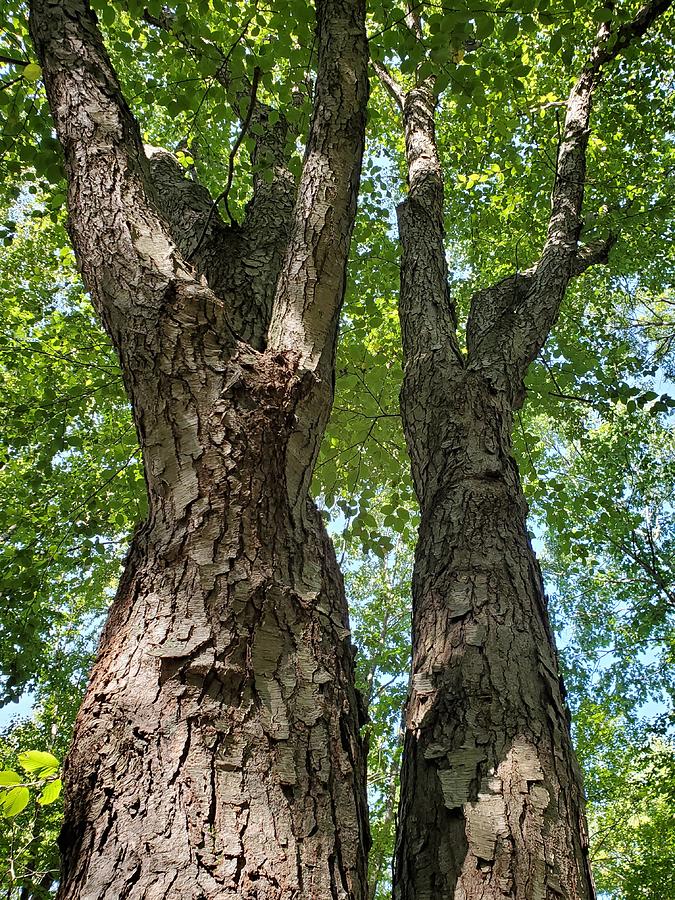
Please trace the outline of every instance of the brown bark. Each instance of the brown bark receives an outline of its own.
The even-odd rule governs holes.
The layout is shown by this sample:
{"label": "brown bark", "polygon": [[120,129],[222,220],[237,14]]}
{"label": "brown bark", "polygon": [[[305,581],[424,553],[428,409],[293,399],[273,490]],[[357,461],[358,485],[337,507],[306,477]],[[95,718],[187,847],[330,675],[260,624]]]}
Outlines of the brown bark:
{"label": "brown bark", "polygon": [[[70,231],[87,287],[118,352],[143,452],[149,502],[149,520],[137,531],[106,626],[66,767],[66,816],[61,838],[63,865],[59,896],[65,899],[365,897],[368,839],[363,752],[344,590],[333,549],[307,489],[332,395],[331,372],[319,359],[332,359],[363,148],[367,88],[364,7],[358,0],[320,0],[317,93],[335,97],[329,118],[315,111],[297,202],[281,161],[269,193],[259,185],[241,229],[228,228],[218,217],[208,220],[212,202],[205,190],[183,179],[168,156],[157,152],[149,162],[86,0],[33,0],[30,26],[68,173]],[[313,336],[314,354],[286,334],[284,309],[302,295],[331,328]]]}
{"label": "brown bark", "polygon": [[410,192],[397,211],[402,251],[400,309],[404,355],[403,422],[422,517],[413,578],[413,651],[411,693],[408,698],[393,893],[396,900],[591,900],[595,895],[589,864],[582,784],[571,743],[569,721],[540,571],[528,537],[525,502],[511,443],[513,415],[523,401],[523,377],[555,324],[568,282],[595,263],[606,262],[614,237],[594,246],[580,246],[586,151],[593,95],[605,65],[670,4],[664,0],[645,7],[610,40],[608,25],[602,25],[594,49],[568,100],[547,239],[537,264],[474,296],[467,324],[467,352],[463,355],[457,343],[455,313],[448,294],[443,227],[443,177],[434,134],[435,97],[431,78],[405,93],[382,65],[376,70],[402,112]]}
{"label": "brown bark", "polygon": [[407,712],[397,853],[396,898],[517,898],[523,900],[593,897],[592,882],[588,865],[581,779],[570,743],[569,724],[540,574],[526,531],[526,509],[510,444],[512,416],[508,398],[495,391],[479,371],[457,365],[425,406],[412,398],[424,389],[423,362],[407,371],[402,405],[407,419],[412,415],[425,420],[424,439],[433,450],[426,474],[422,475],[422,518],[413,585],[413,681]]}

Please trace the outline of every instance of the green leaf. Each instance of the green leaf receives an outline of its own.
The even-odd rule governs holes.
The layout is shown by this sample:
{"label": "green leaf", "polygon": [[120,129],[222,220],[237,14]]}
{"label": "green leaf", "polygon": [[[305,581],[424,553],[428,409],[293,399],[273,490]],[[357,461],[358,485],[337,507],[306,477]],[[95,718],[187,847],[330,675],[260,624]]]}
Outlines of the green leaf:
{"label": "green leaf", "polygon": [[24,67],[22,74],[25,80],[31,82],[35,82],[39,80],[42,74],[41,68],[38,64],[30,63]]}
{"label": "green leaf", "polygon": [[100,11],[100,16],[102,20],[106,26],[110,26],[114,23],[115,19],[115,12],[114,8],[110,3],[106,3]]}
{"label": "green leaf", "polygon": [[48,777],[54,774],[58,771],[59,765],[58,759],[48,752],[32,750],[19,754],[19,763],[26,772],[38,774],[44,777]]}
{"label": "green leaf", "polygon": [[563,37],[562,32],[559,30],[552,34],[549,44],[549,49],[551,53],[557,53],[561,49],[563,41]]}
{"label": "green leaf", "polygon": [[37,801],[40,805],[48,805],[56,801],[60,795],[62,788],[62,782],[60,779],[56,779],[48,783],[43,790]]}
{"label": "green leaf", "polygon": [[570,66],[574,59],[574,48],[572,44],[567,44],[563,46],[561,54],[564,61],[566,65]]}
{"label": "green leaf", "polygon": [[475,18],[475,34],[478,39],[483,39],[489,36],[494,30],[494,22],[491,16],[484,13],[478,13]]}
{"label": "green leaf", "polygon": [[20,784],[22,780],[20,776],[16,772],[9,770],[0,771],[0,787],[5,786]]}
{"label": "green leaf", "polygon": [[28,789],[24,787],[15,787],[6,794],[3,800],[2,811],[2,815],[7,818],[16,816],[25,809],[30,799],[30,793]]}
{"label": "green leaf", "polygon": [[518,35],[520,29],[520,25],[518,19],[514,17],[512,17],[505,22],[502,34],[504,40],[509,42],[515,39]]}

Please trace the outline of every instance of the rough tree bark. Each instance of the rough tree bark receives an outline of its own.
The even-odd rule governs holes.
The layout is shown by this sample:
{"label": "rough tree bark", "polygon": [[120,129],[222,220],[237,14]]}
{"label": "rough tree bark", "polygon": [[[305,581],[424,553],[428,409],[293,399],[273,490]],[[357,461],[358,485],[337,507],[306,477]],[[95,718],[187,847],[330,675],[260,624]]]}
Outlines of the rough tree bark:
{"label": "rough tree bark", "polygon": [[526,505],[511,444],[513,416],[524,400],[523,379],[556,320],[569,280],[593,264],[606,262],[614,238],[592,246],[579,246],[586,155],[592,100],[603,69],[631,40],[638,38],[669,3],[663,0],[647,5],[614,36],[602,25],[588,62],[569,93],[547,239],[537,264],[473,296],[467,324],[466,354],[457,343],[455,311],[449,295],[443,228],[443,175],[434,132],[436,98],[431,78],[405,93],[384,66],[376,65],[379,77],[400,107],[405,135],[409,193],[397,211],[402,252],[400,302],[404,363],[401,409],[421,518],[413,581],[413,652],[411,693],[408,700],[393,893],[396,900],[591,900],[595,895],[589,864],[582,781],[571,743],[569,721],[541,575],[526,529]]}
{"label": "rough tree bark", "polygon": [[153,151],[149,161],[86,0],[32,0],[31,29],[68,175],[70,232],[86,285],[118,353],[142,447],[150,514],[135,536],[103,636],[67,763],[60,898],[96,900],[127,898],[363,898],[368,837],[363,753],[345,597],[334,551],[307,491],[331,400],[333,357],[363,149],[367,92],[364,4],[359,0],[317,0],[318,60],[315,109],[298,191],[282,159],[283,142],[269,130],[263,140],[275,166],[272,184],[259,180],[242,226],[225,227],[205,190],[183,178],[169,154]]}

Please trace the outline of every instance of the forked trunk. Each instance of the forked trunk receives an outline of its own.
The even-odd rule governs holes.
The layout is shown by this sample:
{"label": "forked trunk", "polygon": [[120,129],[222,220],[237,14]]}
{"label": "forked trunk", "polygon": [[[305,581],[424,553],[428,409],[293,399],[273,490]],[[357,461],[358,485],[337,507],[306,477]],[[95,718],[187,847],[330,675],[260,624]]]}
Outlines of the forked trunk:
{"label": "forked trunk", "polygon": [[185,178],[170,154],[154,152],[149,162],[87,0],[31,0],[31,29],[69,179],[69,228],[88,290],[119,355],[142,449],[149,502],[149,520],[136,534],[104,634],[66,766],[66,818],[60,841],[64,864],[59,896],[63,900],[188,900],[321,898],[364,899],[368,845],[365,768],[344,589],[332,547],[308,490],[331,405],[335,345],[362,158],[368,88],[364,4],[359,0],[317,0],[315,107],[298,191],[283,154],[285,143],[268,130],[254,140],[270,153],[270,180],[257,175],[242,223],[224,226],[207,191]]}
{"label": "forked trunk", "polygon": [[455,310],[450,296],[444,230],[444,179],[435,136],[436,93],[432,77],[406,92],[379,63],[378,74],[400,108],[404,128],[409,192],[397,212],[402,249],[400,305],[404,366],[401,410],[422,519],[413,575],[413,649],[411,693],[408,698],[394,878],[394,900],[593,900],[595,893],[589,865],[582,781],[571,743],[570,726],[540,571],[527,533],[526,508],[511,444],[513,414],[524,399],[523,379],[555,322],[570,279],[607,259],[615,237],[589,245],[580,245],[587,147],[593,96],[604,67],[669,5],[669,0],[654,0],[612,37],[609,24],[600,24],[596,42],[569,95],[559,150],[547,237],[538,262],[473,295],[466,325],[466,350],[459,345]]}

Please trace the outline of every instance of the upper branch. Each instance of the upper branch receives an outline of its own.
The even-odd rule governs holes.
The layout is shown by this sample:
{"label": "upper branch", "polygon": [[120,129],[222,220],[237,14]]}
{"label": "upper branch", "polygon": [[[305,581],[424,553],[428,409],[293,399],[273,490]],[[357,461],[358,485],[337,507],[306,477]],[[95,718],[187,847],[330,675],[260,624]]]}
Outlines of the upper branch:
{"label": "upper branch", "polygon": [[601,32],[601,39],[597,42],[591,57],[591,64],[599,71],[601,66],[614,59],[632,43],[642,37],[658,17],[668,10],[672,4],[672,0],[653,0],[653,2],[647,3],[641,7],[632,21],[623,24],[614,35],[608,32]]}
{"label": "upper branch", "polygon": [[628,45],[642,36],[657,17],[671,5],[672,0],[654,0],[642,7],[631,22],[626,23],[613,35],[608,22],[601,25],[588,61],[581,72],[569,95],[565,120],[558,156],[547,239],[543,249],[540,264],[541,272],[549,265],[559,266],[562,259],[573,266],[582,224],[582,210],[585,186],[587,148],[590,129],[593,95],[603,76],[603,66],[615,59]]}
{"label": "upper branch", "polygon": [[405,21],[408,28],[418,41],[423,40],[423,30],[420,12],[421,4],[419,3],[409,3],[407,5],[407,11]]}
{"label": "upper branch", "polygon": [[442,226],[443,216],[444,192],[443,174],[437,144],[435,129],[436,99],[430,79],[411,89],[403,98],[403,116],[408,188],[408,199],[424,206],[428,216],[433,220],[437,226]]}
{"label": "upper branch", "polygon": [[368,61],[364,0],[316,0],[318,59],[313,113],[287,250],[280,273],[268,333],[268,348],[289,352],[303,371],[310,373],[307,392],[296,412],[296,426],[287,450],[287,489],[294,511],[302,515],[322,437],[332,406],[335,357],[339,316],[345,290],[347,261],[356,210],[356,203],[365,139],[365,118],[368,93],[367,65]]}
{"label": "upper branch", "polygon": [[475,295],[472,301],[467,330],[467,344],[472,364],[491,370],[493,378],[503,388],[517,386],[531,362],[544,344],[556,319],[570,279],[584,272],[592,265],[606,262],[616,237],[611,235],[602,243],[579,247],[579,240],[583,224],[582,215],[586,176],[586,158],[594,93],[603,76],[603,68],[633,41],[640,38],[659,15],[669,8],[673,0],[655,0],[641,7],[633,20],[612,33],[608,22],[601,25],[593,48],[568,97],[566,115],[559,148],[547,237],[540,258],[535,266]]}
{"label": "upper branch", "polygon": [[347,260],[354,219],[365,137],[365,117],[368,92],[367,68],[368,58],[363,0],[316,0],[318,65],[313,113],[288,250],[279,280],[269,332],[269,345],[276,349],[297,351],[303,368],[318,372],[323,379],[331,380],[339,314],[345,290]]}
{"label": "upper branch", "polygon": [[427,79],[404,95],[403,102],[403,120],[409,194],[396,210],[402,251],[401,266],[400,311],[404,356],[408,363],[434,351],[450,352],[449,361],[463,363],[457,340],[455,310],[450,295],[445,247],[444,214],[444,183],[435,130],[436,98],[432,79]]}
{"label": "upper branch", "polygon": [[30,0],[30,28],[43,76],[57,134],[63,147],[69,187],[69,228],[86,284],[118,349],[124,349],[131,319],[142,319],[147,323],[155,322],[168,299],[181,295],[209,294],[208,290],[195,282],[186,263],[167,231],[166,223],[151,199],[153,192],[148,160],[142,145],[139,128],[120,90],[118,81],[103,44],[95,17],[86,0],[69,0],[68,4],[51,0]]}
{"label": "upper branch", "polygon": [[569,95],[563,132],[558,156],[547,239],[542,255],[542,264],[550,252],[557,254],[561,249],[570,254],[575,254],[582,223],[582,209],[585,186],[586,158],[592,108],[593,95],[602,78],[604,66],[616,58],[628,45],[642,36],[657,17],[671,5],[672,0],[655,0],[642,6],[631,22],[625,24],[613,35],[608,22],[601,25],[588,61],[581,72]]}

